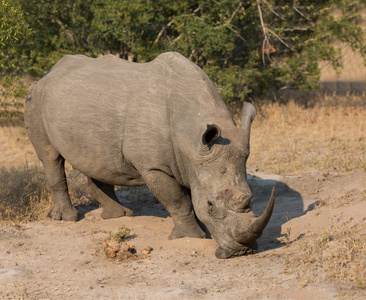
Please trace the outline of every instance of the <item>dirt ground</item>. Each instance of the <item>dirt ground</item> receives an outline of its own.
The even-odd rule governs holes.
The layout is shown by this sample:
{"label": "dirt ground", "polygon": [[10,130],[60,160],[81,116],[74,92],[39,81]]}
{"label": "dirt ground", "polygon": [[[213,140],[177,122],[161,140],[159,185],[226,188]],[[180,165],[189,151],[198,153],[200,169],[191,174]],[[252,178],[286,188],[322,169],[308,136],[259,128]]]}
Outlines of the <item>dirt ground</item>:
{"label": "dirt ground", "polygon": [[[74,223],[46,220],[13,226],[3,224],[0,228],[0,299],[226,299],[322,299],[343,298],[366,299],[365,285],[355,289],[350,275],[347,283],[331,278],[349,270],[358,270],[347,261],[342,262],[334,275],[326,267],[327,261],[311,260],[304,262],[307,252],[303,250],[316,240],[345,228],[355,235],[354,241],[361,250],[358,273],[365,269],[366,213],[366,172],[362,170],[341,174],[336,173],[324,174],[315,170],[292,176],[270,174],[248,169],[248,180],[254,195],[254,210],[258,215],[263,211],[269,198],[272,186],[276,187],[277,195],[274,213],[265,231],[259,241],[259,252],[253,255],[225,260],[217,260],[214,255],[216,244],[215,240],[187,238],[171,241],[167,239],[174,224],[167,212],[145,187],[118,190],[121,202],[135,212],[135,216],[109,220],[100,219],[101,209],[96,206],[79,206],[81,220]],[[102,246],[111,231],[116,233],[123,225],[131,229],[127,242],[139,251],[149,246],[153,249],[144,259],[121,262],[106,257]],[[332,244],[320,249],[323,256],[332,249]],[[358,278],[360,285],[365,284],[364,278]],[[335,257],[334,263],[339,264]]]}

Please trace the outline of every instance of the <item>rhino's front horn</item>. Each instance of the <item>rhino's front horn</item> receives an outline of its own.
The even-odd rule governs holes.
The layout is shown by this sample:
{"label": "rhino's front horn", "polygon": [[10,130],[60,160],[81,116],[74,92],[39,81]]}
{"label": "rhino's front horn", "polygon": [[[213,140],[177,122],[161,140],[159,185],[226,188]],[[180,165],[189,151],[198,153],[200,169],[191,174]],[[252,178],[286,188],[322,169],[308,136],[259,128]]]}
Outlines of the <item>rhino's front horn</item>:
{"label": "rhino's front horn", "polygon": [[237,242],[242,243],[250,243],[256,240],[261,236],[264,229],[269,221],[272,214],[275,201],[275,188],[273,187],[270,199],[264,212],[262,215],[254,220],[249,227],[245,228],[246,226],[238,225],[240,226],[233,231],[233,236]]}

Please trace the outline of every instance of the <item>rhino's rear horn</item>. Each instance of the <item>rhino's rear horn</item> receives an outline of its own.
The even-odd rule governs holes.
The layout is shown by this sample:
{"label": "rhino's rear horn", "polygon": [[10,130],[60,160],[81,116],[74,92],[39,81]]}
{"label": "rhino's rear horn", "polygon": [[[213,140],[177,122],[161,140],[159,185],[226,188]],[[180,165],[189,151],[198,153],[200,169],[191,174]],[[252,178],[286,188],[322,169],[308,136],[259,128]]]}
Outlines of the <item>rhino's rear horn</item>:
{"label": "rhino's rear horn", "polygon": [[254,119],[256,115],[256,111],[255,107],[252,103],[246,102],[244,102],[242,110],[241,120],[241,124],[240,127],[245,130],[249,133],[250,131],[251,124]]}
{"label": "rhino's rear horn", "polygon": [[256,110],[253,104],[248,102],[244,102],[242,110],[241,121],[241,123],[240,128],[243,130],[244,134],[244,142],[249,151],[250,135],[252,121],[254,120],[256,114]]}

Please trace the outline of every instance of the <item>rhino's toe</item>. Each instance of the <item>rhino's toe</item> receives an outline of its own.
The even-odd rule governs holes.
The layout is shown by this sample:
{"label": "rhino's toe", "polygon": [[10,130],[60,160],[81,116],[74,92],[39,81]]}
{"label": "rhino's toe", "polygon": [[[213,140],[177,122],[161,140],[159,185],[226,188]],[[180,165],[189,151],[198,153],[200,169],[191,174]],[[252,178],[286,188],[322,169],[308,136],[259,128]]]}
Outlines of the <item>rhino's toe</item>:
{"label": "rhino's toe", "polygon": [[175,239],[186,237],[200,238],[204,238],[207,236],[206,235],[201,229],[198,225],[194,227],[180,224],[181,225],[175,225],[169,237],[170,240]]}
{"label": "rhino's toe", "polygon": [[119,204],[118,204],[111,207],[104,207],[101,216],[104,219],[117,218],[125,216],[134,216],[134,215],[133,211]]}
{"label": "rhino's toe", "polygon": [[57,206],[53,206],[48,214],[48,217],[54,220],[61,220],[68,221],[72,221],[74,222],[78,220],[78,212],[76,208],[74,207],[68,208],[64,208]]}
{"label": "rhino's toe", "polygon": [[47,217],[52,219],[55,220],[60,220],[62,219],[61,215],[62,217],[61,211],[57,209],[53,208],[49,211],[49,212],[47,216]]}

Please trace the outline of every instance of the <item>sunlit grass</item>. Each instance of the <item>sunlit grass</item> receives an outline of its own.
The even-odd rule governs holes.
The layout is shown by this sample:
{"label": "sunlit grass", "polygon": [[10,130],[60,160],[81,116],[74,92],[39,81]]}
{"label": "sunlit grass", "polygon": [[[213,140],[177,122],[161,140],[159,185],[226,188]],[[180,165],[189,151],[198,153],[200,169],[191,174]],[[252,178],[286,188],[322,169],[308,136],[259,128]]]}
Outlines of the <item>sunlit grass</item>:
{"label": "sunlit grass", "polygon": [[366,109],[362,107],[322,107],[318,106],[306,109],[290,101],[287,105],[269,104],[260,106],[258,115],[253,123],[251,135],[251,155],[248,162],[249,166],[268,172],[279,173],[297,173],[312,169],[318,169],[325,173],[330,172],[347,172],[357,169],[366,169]]}
{"label": "sunlit grass", "polygon": [[365,226],[356,223],[351,220],[335,227],[326,229],[322,234],[316,234],[307,237],[299,241],[293,245],[294,249],[291,256],[285,259],[287,267],[289,267],[304,281],[304,285],[314,282],[333,281],[342,293],[353,292],[351,290],[366,289],[366,259]]}

